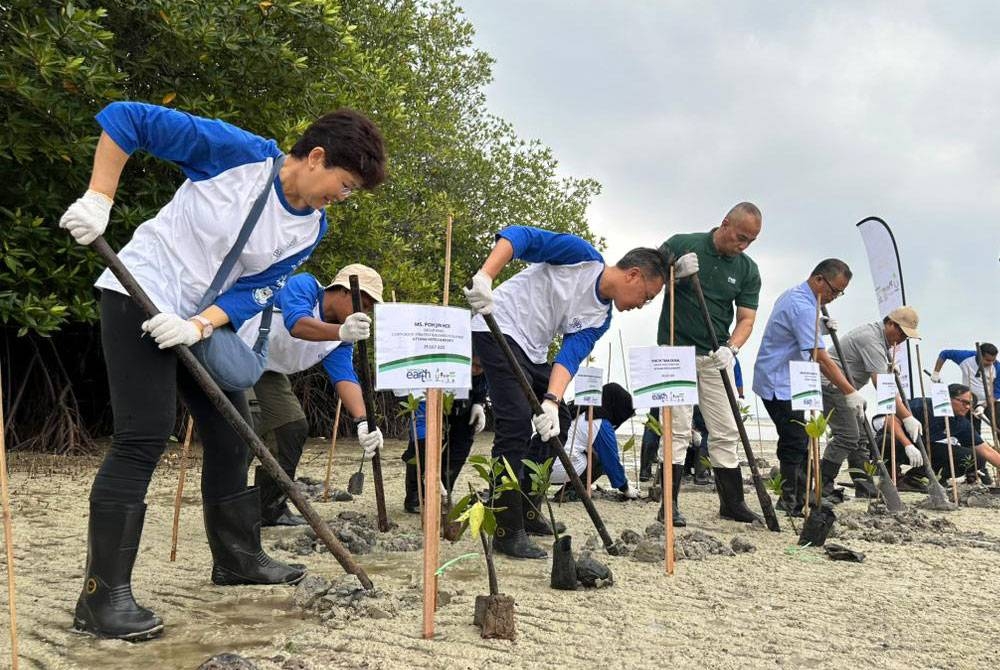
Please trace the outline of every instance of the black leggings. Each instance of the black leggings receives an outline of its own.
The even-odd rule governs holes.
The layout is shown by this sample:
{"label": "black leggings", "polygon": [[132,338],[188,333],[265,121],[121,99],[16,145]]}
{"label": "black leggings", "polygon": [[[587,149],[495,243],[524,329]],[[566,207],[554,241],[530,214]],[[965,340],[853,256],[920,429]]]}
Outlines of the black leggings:
{"label": "black leggings", "polygon": [[[126,503],[139,503],[143,501],[154,470],[163,452],[176,420],[176,397],[178,392],[191,413],[204,447],[201,487],[203,500],[212,501],[245,490],[247,474],[247,449],[245,443],[218,412],[172,351],[160,349],[152,338],[144,335],[139,326],[147,317],[127,296],[105,289],[101,297],[101,336],[109,383],[114,422],[114,434],[111,447],[95,478],[90,495],[91,501],[112,501]],[[243,392],[225,394],[249,423],[249,407]]]}

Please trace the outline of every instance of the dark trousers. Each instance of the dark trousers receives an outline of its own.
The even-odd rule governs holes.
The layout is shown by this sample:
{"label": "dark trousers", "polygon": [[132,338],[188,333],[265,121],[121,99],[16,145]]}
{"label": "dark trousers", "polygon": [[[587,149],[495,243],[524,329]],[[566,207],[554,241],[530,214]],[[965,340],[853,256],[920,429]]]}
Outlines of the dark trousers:
{"label": "dark trousers", "polygon": [[[453,485],[466,461],[471,450],[475,434],[473,427],[469,422],[471,411],[451,415],[445,419],[447,425],[443,437],[443,449],[440,462],[441,467],[440,476],[442,482],[448,490],[452,490]],[[401,457],[404,463],[408,463],[415,455],[419,456],[422,475],[424,460],[425,442],[423,438],[415,440],[414,432],[411,425],[408,444]]]}
{"label": "dark trousers", "polygon": [[[246,489],[247,446],[218,412],[172,351],[161,350],[152,338],[144,335],[139,326],[148,317],[127,296],[105,289],[100,302],[102,344],[109,381],[114,423],[114,433],[111,446],[94,480],[90,496],[91,501],[112,501],[126,503],[139,503],[143,501],[153,472],[164,450],[176,420],[176,400],[178,392],[191,413],[204,447],[204,458],[201,483],[203,500],[216,500]],[[225,394],[249,423],[249,408],[243,392]]]}
{"label": "dark trousers", "polygon": [[809,437],[803,425],[806,421],[804,410],[792,411],[790,400],[779,400],[772,397],[771,399],[762,399],[765,409],[775,425],[778,436],[776,455],[780,461],[798,465],[806,462],[808,453]]}
{"label": "dark trousers", "polygon": [[[497,458],[506,458],[519,478],[522,470],[521,461],[526,456],[533,431],[531,406],[525,397],[514,371],[510,367],[502,351],[489,332],[473,332],[473,353],[478,357],[486,375],[495,419],[492,455]],[[516,362],[524,373],[536,398],[540,401],[548,387],[551,364],[536,364],[529,360],[516,342],[506,336]]]}

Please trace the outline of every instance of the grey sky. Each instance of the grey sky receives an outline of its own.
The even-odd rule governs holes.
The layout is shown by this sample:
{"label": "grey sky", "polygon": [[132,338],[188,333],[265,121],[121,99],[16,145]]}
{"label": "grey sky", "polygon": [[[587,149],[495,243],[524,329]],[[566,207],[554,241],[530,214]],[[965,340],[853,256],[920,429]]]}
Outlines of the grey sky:
{"label": "grey sky", "polygon": [[[761,268],[763,287],[755,332],[741,356],[749,388],[755,353],[773,302],[781,292],[804,279],[819,259],[832,256],[848,261],[856,275],[845,296],[830,306],[843,331],[878,316],[863,245],[854,224],[870,214],[887,220],[900,246],[907,301],[920,310],[924,366],[929,368],[940,348],[971,348],[975,340],[1000,341],[996,318],[1000,247],[1000,54],[994,31],[1000,20],[999,3],[603,2],[459,0],[476,30],[476,45],[497,59],[488,99],[490,110],[513,123],[522,137],[539,138],[553,149],[563,173],[597,178],[605,188],[588,212],[593,229],[608,239],[607,260],[612,262],[633,245],[656,246],[671,234],[710,229],[738,200],[753,200],[764,212],[763,233],[749,251]],[[625,330],[625,345],[653,344],[660,299],[642,311],[615,316],[613,379],[622,379],[617,330]],[[607,337],[594,350],[604,367],[608,349]],[[958,381],[957,367],[949,365],[945,380]]]}

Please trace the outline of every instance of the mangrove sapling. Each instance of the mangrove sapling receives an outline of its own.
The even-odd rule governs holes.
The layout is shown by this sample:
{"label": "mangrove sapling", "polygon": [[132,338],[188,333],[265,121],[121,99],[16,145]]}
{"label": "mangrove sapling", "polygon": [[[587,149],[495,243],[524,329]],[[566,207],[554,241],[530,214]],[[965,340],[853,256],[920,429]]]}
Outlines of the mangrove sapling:
{"label": "mangrove sapling", "polygon": [[[554,458],[550,457],[540,464],[528,459],[521,460],[523,465],[530,472],[529,477],[531,485],[530,491],[525,494],[518,482],[517,489],[530,506],[534,509],[536,514],[542,513],[534,504],[533,499],[544,499],[554,536],[553,549],[553,562],[549,585],[556,590],[576,590],[576,566],[572,551],[572,538],[568,535],[560,535],[551,503],[548,498],[547,492],[551,484],[551,475]],[[505,460],[505,465],[509,466]]]}
{"label": "mangrove sapling", "polygon": [[498,495],[509,490],[516,490],[516,478],[502,476],[510,468],[496,458],[478,455],[469,457],[468,462],[480,478],[488,487],[485,501],[469,482],[469,493],[456,502],[448,519],[462,524],[458,536],[468,527],[472,536],[478,536],[482,546],[488,574],[489,595],[476,597],[475,603],[474,624],[481,627],[481,637],[486,638],[499,638],[513,640],[516,634],[514,621],[513,598],[499,592],[498,581],[493,552],[493,540],[497,526],[496,513],[505,509],[495,505]]}
{"label": "mangrove sapling", "polygon": [[[813,508],[809,508],[808,504],[811,491],[807,490],[806,495],[807,506],[804,511],[806,516],[798,541],[798,545],[822,546],[834,524],[835,518],[831,504],[823,502],[821,492],[821,486],[817,486],[815,490],[815,498]],[[807,423],[798,422],[804,427],[811,441],[810,449],[814,459],[819,459],[819,438],[825,434],[828,428],[829,418],[833,413],[833,409],[827,416],[817,410]]]}
{"label": "mangrove sapling", "polygon": [[765,484],[770,492],[780,498],[782,491],[782,487],[786,479],[779,473],[776,473],[769,478],[765,480]]}

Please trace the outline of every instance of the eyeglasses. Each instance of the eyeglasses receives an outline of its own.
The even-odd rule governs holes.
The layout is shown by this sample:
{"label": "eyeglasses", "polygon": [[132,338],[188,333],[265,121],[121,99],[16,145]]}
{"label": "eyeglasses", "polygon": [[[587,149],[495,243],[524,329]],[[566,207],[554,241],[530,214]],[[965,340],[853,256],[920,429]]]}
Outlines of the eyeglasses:
{"label": "eyeglasses", "polygon": [[649,294],[647,280],[644,275],[640,274],[641,279],[642,277],[645,298],[644,305],[650,304],[655,298],[658,292],[653,294],[651,297]]}
{"label": "eyeglasses", "polygon": [[953,400],[957,402],[966,407],[971,407],[972,402],[969,400],[961,398],[954,398]]}
{"label": "eyeglasses", "polygon": [[834,287],[826,277],[820,274],[819,276],[827,286],[834,296],[838,298],[845,295],[845,290],[841,290]]}

